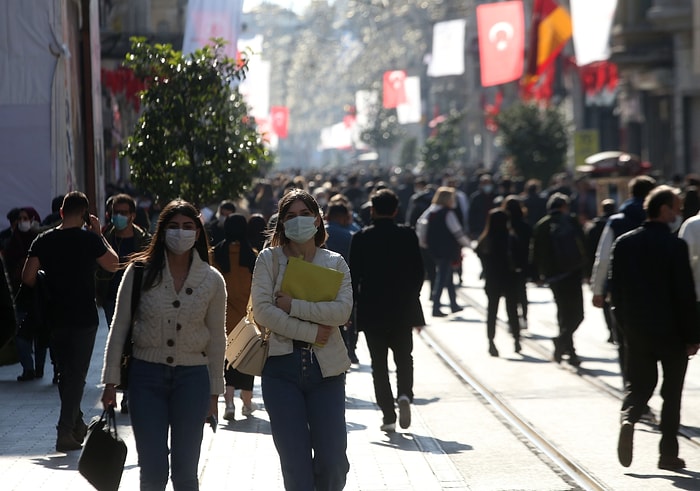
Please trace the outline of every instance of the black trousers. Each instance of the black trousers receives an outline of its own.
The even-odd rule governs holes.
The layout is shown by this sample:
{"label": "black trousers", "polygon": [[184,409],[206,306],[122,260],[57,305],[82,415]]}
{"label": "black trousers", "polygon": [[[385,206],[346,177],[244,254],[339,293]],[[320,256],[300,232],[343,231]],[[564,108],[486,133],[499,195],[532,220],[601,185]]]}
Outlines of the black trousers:
{"label": "black trousers", "polygon": [[550,285],[557,308],[557,316],[559,327],[559,335],[554,339],[555,345],[559,346],[563,353],[574,354],[573,335],[576,330],[584,318],[584,312],[582,286],[582,278],[580,273],[573,273],[550,284]]}
{"label": "black trousers", "polygon": [[680,423],[681,398],[688,361],[684,346],[680,343],[673,346],[649,340],[630,339],[628,334],[624,347],[626,352],[626,369],[628,381],[622,406],[623,419],[636,423],[647,409],[647,403],[652,396],[658,381],[658,364],[660,360],[663,372],[663,380],[660,393],[663,399],[659,428],[662,435],[659,448],[661,457],[678,457],[678,444],[677,435]]}
{"label": "black trousers", "polygon": [[518,285],[514,282],[498,282],[500,283],[487,284],[485,290],[488,299],[487,312],[487,336],[490,341],[494,340],[495,335],[497,316],[500,300],[501,297],[505,297],[506,309],[508,317],[509,329],[515,340],[520,340],[520,330],[519,319],[517,310],[518,300]]}
{"label": "black trousers", "polygon": [[397,388],[397,396],[406,395],[412,402],[413,398],[413,363],[412,352],[413,346],[412,327],[390,327],[368,326],[363,328],[371,359],[372,373],[376,401],[382,411],[384,423],[394,423],[396,419],[394,396],[389,378],[388,361],[388,350],[391,349],[396,368]]}
{"label": "black trousers", "polygon": [[95,342],[97,326],[78,328],[72,327],[56,328],[52,330],[52,343],[57,369],[60,375],[58,387],[61,404],[58,426],[59,433],[70,433],[78,422],[82,419],[81,402]]}

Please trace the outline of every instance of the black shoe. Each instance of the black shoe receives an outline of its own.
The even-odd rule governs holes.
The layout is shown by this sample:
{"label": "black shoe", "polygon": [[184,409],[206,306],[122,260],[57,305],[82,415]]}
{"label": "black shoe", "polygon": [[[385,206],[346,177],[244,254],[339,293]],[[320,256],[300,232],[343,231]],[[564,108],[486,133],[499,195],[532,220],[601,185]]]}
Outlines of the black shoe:
{"label": "black shoe", "polygon": [[658,463],[658,468],[660,469],[674,471],[684,469],[686,465],[684,459],[677,457],[661,456]]}
{"label": "black shoe", "polygon": [[71,434],[63,434],[59,435],[56,441],[56,451],[61,452],[66,452],[80,450],[82,447],[81,443],[76,440]]}
{"label": "black shoe", "polygon": [[580,358],[574,353],[574,354],[569,355],[568,362],[571,366],[578,367],[580,366],[581,362]]}
{"label": "black shoe", "polygon": [[[618,458],[621,465],[628,468],[631,464],[633,456],[633,446],[634,424],[629,421],[623,421],[620,430],[618,442]],[[661,466],[661,460],[658,465]]]}
{"label": "black shoe", "polygon": [[36,374],[34,370],[23,370],[23,372],[21,375],[17,376],[17,381],[21,382],[34,380],[36,378]]}
{"label": "black shoe", "polygon": [[464,307],[457,305],[455,305],[451,307],[451,309],[452,313],[456,313],[462,311],[463,311]]}
{"label": "black shoe", "polygon": [[87,434],[88,427],[84,421],[80,419],[73,428],[72,433],[73,438],[79,443],[82,444]]}
{"label": "black shoe", "polygon": [[557,338],[552,339],[554,346],[553,360],[558,363],[561,363],[563,355],[563,350]]}
{"label": "black shoe", "polygon": [[443,312],[439,310],[433,310],[432,315],[434,317],[445,317],[448,315]]}
{"label": "black shoe", "polygon": [[496,347],[493,341],[489,341],[489,354],[494,357],[498,357],[499,355],[498,349]]}

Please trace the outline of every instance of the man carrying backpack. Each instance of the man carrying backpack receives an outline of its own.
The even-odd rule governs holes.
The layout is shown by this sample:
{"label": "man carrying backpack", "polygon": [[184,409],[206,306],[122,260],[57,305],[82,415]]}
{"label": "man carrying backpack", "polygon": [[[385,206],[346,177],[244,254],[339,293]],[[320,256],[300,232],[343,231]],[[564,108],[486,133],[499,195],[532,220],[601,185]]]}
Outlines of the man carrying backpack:
{"label": "man carrying backpack", "polygon": [[576,354],[573,343],[573,334],[584,318],[582,283],[587,261],[583,231],[576,218],[569,213],[569,198],[561,193],[554,193],[547,202],[548,214],[535,224],[531,245],[531,261],[534,266],[538,284],[549,283],[557,309],[557,318],[559,326],[559,336],[553,338],[554,348],[553,359],[558,363],[562,361],[564,355],[568,355],[568,363],[576,367],[580,365],[580,360]]}

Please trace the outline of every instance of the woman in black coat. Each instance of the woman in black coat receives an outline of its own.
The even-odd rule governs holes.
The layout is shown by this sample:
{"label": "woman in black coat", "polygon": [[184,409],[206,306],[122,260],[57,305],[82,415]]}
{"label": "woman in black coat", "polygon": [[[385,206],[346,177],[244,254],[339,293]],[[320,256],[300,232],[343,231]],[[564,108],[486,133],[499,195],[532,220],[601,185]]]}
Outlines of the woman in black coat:
{"label": "woman in black coat", "polygon": [[516,353],[520,352],[520,330],[517,311],[517,274],[514,256],[518,240],[515,234],[511,231],[508,214],[499,207],[489,212],[485,228],[478,241],[476,252],[481,261],[485,283],[485,290],[488,299],[487,316],[487,335],[489,342],[489,353],[493,356],[498,356],[499,352],[494,343],[496,320],[500,298],[505,296],[509,327],[514,339],[514,349]]}
{"label": "woman in black coat", "polygon": [[514,259],[517,275],[517,302],[519,309],[520,322],[521,329],[527,329],[528,300],[526,287],[528,279],[532,277],[532,268],[529,262],[529,246],[532,235],[532,228],[525,220],[523,213],[522,204],[520,198],[515,195],[509,195],[504,200],[502,206],[509,216],[511,229],[517,238],[513,259]]}

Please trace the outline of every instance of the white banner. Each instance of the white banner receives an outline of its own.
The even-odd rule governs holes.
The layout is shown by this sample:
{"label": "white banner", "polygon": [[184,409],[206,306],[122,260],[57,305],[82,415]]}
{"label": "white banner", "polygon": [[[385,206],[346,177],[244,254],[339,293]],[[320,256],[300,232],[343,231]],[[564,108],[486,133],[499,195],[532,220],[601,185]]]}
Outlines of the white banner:
{"label": "white banner", "polygon": [[368,128],[370,119],[376,112],[379,101],[379,95],[378,91],[366,90],[360,90],[356,92],[355,98],[356,118],[356,123],[359,129],[363,129]]}
{"label": "white banner", "polygon": [[455,75],[462,75],[464,72],[464,50],[466,19],[459,19],[436,23],[433,30],[433,38],[432,57],[428,67],[428,75],[432,77],[437,77]]}
{"label": "white banner", "polygon": [[269,61],[264,60],[257,58],[251,58],[249,64],[249,70],[245,80],[239,84],[239,89],[244,99],[250,108],[250,114],[256,118],[268,118],[270,110],[270,81],[271,65]]}
{"label": "white banner", "polygon": [[573,30],[573,41],[577,66],[583,66],[598,61],[606,60],[610,57],[609,40],[613,18],[618,0],[570,0],[570,5]]}
{"label": "white banner", "polygon": [[420,78],[416,76],[406,77],[404,84],[406,103],[400,104],[396,107],[398,122],[401,124],[417,123],[421,121],[422,115],[422,109],[420,93]]}
{"label": "white banner", "polygon": [[238,38],[240,32],[243,0],[188,0],[187,5],[187,11],[185,29],[183,41],[183,53],[188,54],[211,43],[211,38],[223,38],[227,43],[224,52],[229,58],[235,58]]}

